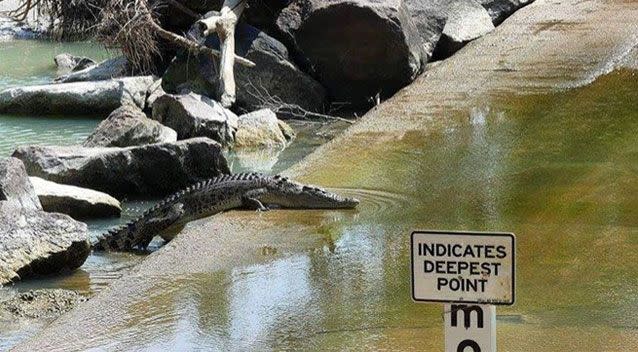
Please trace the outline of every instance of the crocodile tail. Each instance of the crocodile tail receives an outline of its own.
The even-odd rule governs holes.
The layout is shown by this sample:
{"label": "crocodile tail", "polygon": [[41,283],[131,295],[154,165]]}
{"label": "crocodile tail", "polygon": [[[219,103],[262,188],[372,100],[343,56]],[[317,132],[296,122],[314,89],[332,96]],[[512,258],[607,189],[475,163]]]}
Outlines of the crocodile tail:
{"label": "crocodile tail", "polygon": [[125,225],[116,227],[109,230],[105,233],[101,235],[97,242],[92,245],[94,250],[117,251],[121,251],[126,249],[130,249],[131,245],[129,238],[130,224]]}

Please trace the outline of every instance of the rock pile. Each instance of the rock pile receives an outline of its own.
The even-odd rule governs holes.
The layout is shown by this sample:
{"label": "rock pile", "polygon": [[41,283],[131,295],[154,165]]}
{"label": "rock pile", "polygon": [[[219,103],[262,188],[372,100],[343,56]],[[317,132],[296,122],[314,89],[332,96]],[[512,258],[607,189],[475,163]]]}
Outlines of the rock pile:
{"label": "rock pile", "polygon": [[[355,109],[364,109],[391,95],[414,80],[430,60],[447,58],[468,43],[488,33],[515,11],[533,0],[247,0],[249,5],[235,31],[235,53],[255,63],[255,67],[236,65],[234,74],[237,88],[237,99],[234,112],[250,112],[265,108],[277,111],[279,117],[289,117],[282,105],[320,113],[333,103],[346,104]],[[110,112],[125,103],[132,103],[143,109],[150,109],[156,95],[147,105],[146,98],[150,96],[150,78],[123,78],[133,74],[132,66],[125,57],[117,57],[94,65],[89,59],[61,55],[55,61],[73,71],[57,79],[57,83],[88,82],[92,84],[58,85],[15,88],[0,93],[0,112],[21,113],[63,113]],[[177,54],[166,70],[161,70],[163,90],[171,94],[195,93],[215,100],[219,94],[219,62],[208,54],[183,51]],[[159,13],[165,27],[178,33],[188,32],[193,22],[193,13],[204,16],[215,16],[222,5],[222,0],[180,1],[180,6],[171,5],[163,6]],[[215,32],[201,38],[201,44],[219,50],[220,42]],[[166,51],[170,58],[174,52]]]}

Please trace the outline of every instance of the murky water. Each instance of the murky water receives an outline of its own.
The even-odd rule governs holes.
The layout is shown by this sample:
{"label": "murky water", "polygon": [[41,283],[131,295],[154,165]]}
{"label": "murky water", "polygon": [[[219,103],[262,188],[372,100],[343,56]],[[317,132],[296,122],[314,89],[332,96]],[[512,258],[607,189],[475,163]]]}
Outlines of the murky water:
{"label": "murky water", "polygon": [[[105,51],[98,45],[89,43],[54,43],[43,41],[14,41],[0,43],[0,90],[14,86],[49,83],[57,74],[53,60],[54,55],[66,52],[99,60],[111,57],[115,54]],[[19,146],[36,144],[45,145],[71,145],[81,143],[105,116],[68,117],[64,116],[17,116],[0,114],[0,157],[7,157]],[[144,255],[98,253],[92,254],[80,269],[67,275],[25,281],[0,290],[0,299],[17,291],[42,288],[58,288],[73,289],[85,294],[92,294],[103,289],[143,259]],[[283,150],[275,150],[235,153],[227,153],[234,172],[255,171],[269,173],[275,173],[285,169],[331,138],[336,131],[343,129],[343,125],[324,125],[306,122],[289,122],[297,132],[297,137],[289,147]],[[98,236],[110,227],[134,218],[154,204],[155,200],[123,201],[123,213],[121,218],[87,221],[92,236]],[[43,323],[13,321],[10,316],[6,321],[0,316],[0,325],[4,326],[0,333],[0,350],[12,345],[41,329]],[[157,249],[162,243],[160,241],[152,243],[151,250]],[[315,134],[318,129],[324,133]]]}
{"label": "murky water", "polygon": [[[623,71],[606,75],[587,87],[545,95],[497,99],[460,114],[450,115],[448,126],[399,134],[356,134],[347,143],[367,146],[366,150],[342,148],[344,154],[304,176],[320,184],[339,186],[341,191],[362,198],[357,211],[276,211],[260,215],[236,213],[230,215],[240,226],[254,226],[260,230],[255,242],[264,244],[248,263],[228,269],[197,270],[192,274],[146,280],[117,317],[94,313],[102,332],[74,342],[75,347],[205,350],[439,350],[443,349],[442,306],[433,304],[416,304],[411,301],[409,283],[409,234],[412,229],[458,229],[510,231],[516,233],[518,245],[517,304],[497,309],[499,350],[510,351],[629,351],[638,346],[638,317],[633,311],[638,302],[638,106],[638,77],[635,72]],[[215,230],[204,224],[198,228],[202,237]]]}

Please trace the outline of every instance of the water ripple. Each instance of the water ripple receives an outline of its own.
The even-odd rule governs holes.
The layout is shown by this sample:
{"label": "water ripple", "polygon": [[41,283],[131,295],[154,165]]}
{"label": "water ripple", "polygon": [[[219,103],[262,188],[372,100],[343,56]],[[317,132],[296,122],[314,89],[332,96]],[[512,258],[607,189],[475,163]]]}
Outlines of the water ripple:
{"label": "water ripple", "polygon": [[338,188],[331,188],[331,191],[334,191],[342,195],[357,198],[360,202],[359,209],[373,214],[380,213],[384,213],[393,210],[399,210],[404,209],[409,206],[412,200],[408,195],[373,189]]}

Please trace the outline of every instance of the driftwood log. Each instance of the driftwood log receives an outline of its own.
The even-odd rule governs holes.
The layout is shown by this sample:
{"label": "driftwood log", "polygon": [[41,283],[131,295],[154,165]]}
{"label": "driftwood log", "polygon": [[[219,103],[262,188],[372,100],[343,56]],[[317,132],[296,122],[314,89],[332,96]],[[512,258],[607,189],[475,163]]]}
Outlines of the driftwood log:
{"label": "driftwood log", "polygon": [[220,100],[223,107],[230,107],[236,102],[236,85],[234,75],[235,39],[234,41],[235,28],[238,20],[246,6],[245,0],[225,0],[219,14],[199,20],[197,24],[204,36],[209,34],[215,30],[220,40],[221,55],[220,62],[219,78]]}

